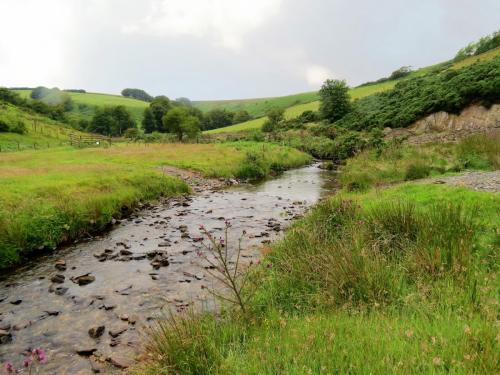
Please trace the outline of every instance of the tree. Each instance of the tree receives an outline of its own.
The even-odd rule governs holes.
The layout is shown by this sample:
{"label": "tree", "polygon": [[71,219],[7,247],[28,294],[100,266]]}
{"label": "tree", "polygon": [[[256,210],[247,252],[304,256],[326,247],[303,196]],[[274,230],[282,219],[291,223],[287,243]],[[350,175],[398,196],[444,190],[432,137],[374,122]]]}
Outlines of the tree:
{"label": "tree", "polygon": [[31,93],[30,96],[32,99],[41,99],[46,96],[50,93],[50,89],[46,88],[48,87],[39,86],[35,88],[34,88]]}
{"label": "tree", "polygon": [[191,100],[185,97],[180,97],[175,99],[175,102],[180,104],[181,105],[188,107],[192,107],[192,103]]}
{"label": "tree", "polygon": [[199,119],[195,117],[190,115],[187,109],[183,107],[177,107],[170,110],[163,118],[163,127],[167,132],[176,134],[179,141],[182,141],[183,136],[186,134],[190,137],[194,136],[198,133],[200,128],[200,124]]}
{"label": "tree", "polygon": [[116,135],[121,136],[128,129],[132,128],[136,128],[136,124],[130,113],[124,106],[117,106],[112,109],[112,115],[115,120],[115,126],[112,130],[112,135]]}
{"label": "tree", "polygon": [[412,70],[410,66],[404,66],[402,67],[391,73],[391,74],[389,77],[390,80],[397,79],[407,76],[412,72]]}
{"label": "tree", "polygon": [[228,111],[224,109],[217,109],[217,108],[207,112],[204,117],[203,122],[203,128],[206,130],[215,129],[225,127],[233,124],[234,113]]}
{"label": "tree", "polygon": [[98,108],[92,120],[88,126],[87,130],[93,132],[110,136],[121,136],[128,129],[135,128],[136,124],[131,115],[124,106]]}
{"label": "tree", "polygon": [[151,109],[151,108],[147,107],[149,108],[145,108],[143,117],[142,122],[142,127],[145,133],[149,134],[157,130],[155,118]]}
{"label": "tree", "polygon": [[172,107],[171,103],[168,97],[164,96],[159,96],[154,98],[150,105],[151,110],[155,119],[155,126],[157,131],[161,132],[165,131],[162,120],[165,115]]}
{"label": "tree", "polygon": [[320,112],[323,118],[333,123],[343,117],[351,111],[350,97],[348,92],[349,88],[345,81],[327,79],[319,91],[320,99]]}
{"label": "tree", "polygon": [[234,114],[233,121],[234,124],[245,122],[251,119],[251,117],[247,111],[245,110],[240,110]]}
{"label": "tree", "polygon": [[153,99],[153,97],[143,90],[141,89],[131,88],[127,88],[121,91],[122,96],[136,99],[148,102],[151,102]]}
{"label": "tree", "polygon": [[284,119],[284,109],[282,108],[272,108],[267,111],[266,114],[270,123],[275,127],[281,123]]}

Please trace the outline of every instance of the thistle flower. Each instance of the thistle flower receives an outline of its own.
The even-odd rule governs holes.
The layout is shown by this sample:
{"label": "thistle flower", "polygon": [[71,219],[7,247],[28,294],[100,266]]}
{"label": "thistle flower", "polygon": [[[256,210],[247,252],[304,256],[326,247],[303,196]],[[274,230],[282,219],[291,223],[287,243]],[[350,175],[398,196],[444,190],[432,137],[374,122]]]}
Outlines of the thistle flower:
{"label": "thistle flower", "polygon": [[12,374],[10,373],[15,373],[16,371],[12,363],[10,362],[5,363],[5,366],[4,366],[7,373]]}
{"label": "thistle flower", "polygon": [[24,358],[22,363],[23,367],[28,368],[32,362],[32,359],[28,357],[26,357]]}
{"label": "thistle flower", "polygon": [[46,361],[46,353],[44,349],[40,348],[37,348],[33,350],[33,354],[37,360],[41,363],[45,363]]}

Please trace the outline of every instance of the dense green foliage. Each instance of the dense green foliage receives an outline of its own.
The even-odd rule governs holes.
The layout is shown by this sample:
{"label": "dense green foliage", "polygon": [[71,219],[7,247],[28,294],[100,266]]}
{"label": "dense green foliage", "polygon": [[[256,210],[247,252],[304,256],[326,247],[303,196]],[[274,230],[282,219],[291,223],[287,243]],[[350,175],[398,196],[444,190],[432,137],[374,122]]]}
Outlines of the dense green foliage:
{"label": "dense green foliage", "polygon": [[124,106],[118,106],[114,107],[107,107],[97,110],[92,120],[88,125],[86,129],[87,131],[101,134],[109,136],[122,136],[125,131],[130,128],[135,128],[136,124],[131,115]]}
{"label": "dense green foliage", "polygon": [[349,88],[345,81],[327,79],[319,91],[320,99],[320,112],[323,118],[331,122],[334,122],[340,119],[350,112],[351,108],[349,92]]}
{"label": "dense green foliage", "polygon": [[177,135],[178,141],[182,141],[182,140],[185,135],[189,138],[194,138],[200,131],[200,122],[198,118],[189,114],[189,110],[184,107],[175,107],[167,112],[162,119],[163,125],[164,130],[169,133],[173,133]]}
{"label": "dense green foliage", "polygon": [[141,89],[131,88],[127,88],[122,90],[121,95],[125,97],[133,98],[139,100],[141,100],[147,102],[151,102],[153,99],[153,97],[147,93],[147,92]]}
{"label": "dense green foliage", "polygon": [[494,49],[500,47],[500,31],[496,31],[490,35],[485,36],[481,38],[476,42],[471,43],[465,47],[458,51],[453,61],[461,61],[469,57],[478,55]]}
{"label": "dense green foliage", "polygon": [[389,127],[405,127],[430,114],[440,111],[445,111],[451,113],[457,113],[467,106],[473,103],[480,103],[488,107],[492,104],[500,101],[500,56],[488,61],[484,61],[473,64],[458,70],[446,70],[400,81],[392,90],[372,95],[354,102],[353,111],[338,121],[337,125],[351,129],[358,130]]}
{"label": "dense green foliage", "polygon": [[234,123],[234,119],[235,115],[233,112],[228,111],[224,109],[214,109],[207,112],[203,115],[202,126],[203,130],[208,130],[220,128],[228,126]]}

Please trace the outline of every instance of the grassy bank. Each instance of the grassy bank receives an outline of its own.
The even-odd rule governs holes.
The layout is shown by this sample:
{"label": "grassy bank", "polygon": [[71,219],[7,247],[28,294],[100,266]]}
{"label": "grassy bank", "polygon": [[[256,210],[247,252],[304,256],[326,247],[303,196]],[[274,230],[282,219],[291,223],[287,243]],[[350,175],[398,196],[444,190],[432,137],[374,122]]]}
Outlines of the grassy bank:
{"label": "grassy bank", "polygon": [[341,168],[340,180],[343,186],[350,190],[363,190],[373,186],[387,185],[404,181],[413,180],[449,173],[459,172],[467,169],[480,170],[489,170],[500,169],[500,135],[476,135],[465,139],[457,144],[450,143],[446,144],[431,144],[416,146],[392,142],[380,150],[367,150],[348,160]]}
{"label": "grassy bank", "polygon": [[121,145],[106,149],[80,149],[61,148],[0,154],[0,184],[2,188],[0,195],[0,268],[19,262],[22,256],[39,249],[55,247],[63,241],[77,237],[93,229],[103,228],[126,207],[132,206],[139,201],[155,199],[161,195],[168,196],[187,192],[188,188],[182,181],[162,174],[158,167],[164,165],[197,170],[210,177],[260,178],[282,170],[303,165],[310,160],[309,156],[293,149],[247,142],[219,145],[188,145],[178,144],[156,145]]}
{"label": "grassy bank", "polygon": [[321,203],[305,218],[291,227],[283,240],[273,245],[261,265],[254,269],[255,292],[248,305],[249,312],[244,316],[233,311],[216,318],[210,315],[186,315],[160,324],[153,333],[148,351],[153,359],[136,370],[138,374],[249,374],[416,373],[493,374],[498,368],[497,296],[500,291],[497,280],[500,219],[500,199],[498,195],[445,186],[404,184],[387,190],[362,193],[345,193]]}

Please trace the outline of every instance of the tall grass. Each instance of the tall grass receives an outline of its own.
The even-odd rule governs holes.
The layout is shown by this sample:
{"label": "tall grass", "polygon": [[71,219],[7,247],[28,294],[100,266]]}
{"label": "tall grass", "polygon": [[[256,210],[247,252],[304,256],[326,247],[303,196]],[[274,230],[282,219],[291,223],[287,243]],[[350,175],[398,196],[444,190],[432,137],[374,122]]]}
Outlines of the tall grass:
{"label": "tall grass", "polygon": [[346,194],[323,202],[287,232],[285,238],[275,245],[252,276],[259,286],[251,305],[253,317],[249,322],[229,311],[219,315],[180,318],[188,327],[187,334],[164,323],[165,329],[154,335],[148,350],[153,356],[137,373],[153,373],[152,369],[181,374],[209,374],[400,373],[495,373],[498,366],[497,296],[500,291],[497,281],[498,240],[500,203],[498,196],[442,186],[415,185],[398,187],[380,193]]}
{"label": "tall grass", "polygon": [[389,144],[380,152],[373,150],[367,150],[348,160],[341,170],[340,180],[343,186],[349,190],[365,190],[370,187],[390,184],[394,183],[467,170],[488,170],[500,168],[500,135],[496,135],[475,135],[467,138],[456,144],[432,144],[416,146],[394,143]]}

